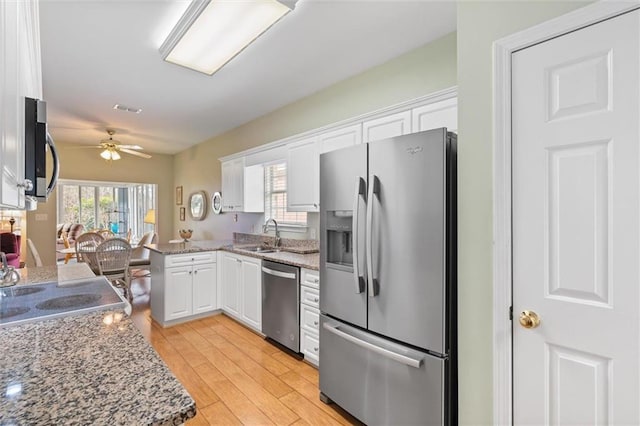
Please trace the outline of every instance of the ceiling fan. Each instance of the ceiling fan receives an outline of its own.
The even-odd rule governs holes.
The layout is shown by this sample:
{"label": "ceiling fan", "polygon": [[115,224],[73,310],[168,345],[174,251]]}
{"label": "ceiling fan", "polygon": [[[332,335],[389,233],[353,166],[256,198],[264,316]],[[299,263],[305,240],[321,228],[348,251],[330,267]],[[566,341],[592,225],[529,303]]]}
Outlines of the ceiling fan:
{"label": "ceiling fan", "polygon": [[148,159],[152,156],[138,151],[144,149],[137,145],[124,145],[119,143],[119,141],[113,139],[113,135],[115,134],[115,130],[107,129],[107,133],[109,134],[109,138],[101,141],[99,145],[91,146],[86,148],[96,148],[104,150],[100,154],[101,157],[108,161],[119,160],[121,157],[119,152],[121,152]]}

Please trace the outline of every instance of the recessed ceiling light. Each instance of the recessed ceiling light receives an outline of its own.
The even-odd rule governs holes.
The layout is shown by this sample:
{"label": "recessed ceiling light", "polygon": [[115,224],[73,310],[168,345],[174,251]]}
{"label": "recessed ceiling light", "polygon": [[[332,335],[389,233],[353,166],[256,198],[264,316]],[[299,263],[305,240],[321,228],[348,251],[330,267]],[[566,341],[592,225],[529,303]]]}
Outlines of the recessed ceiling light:
{"label": "recessed ceiling light", "polygon": [[179,65],[210,75],[217,71],[237,55],[268,29],[293,9],[297,0],[261,0],[241,1],[219,0],[193,0],[159,50],[164,60]]}
{"label": "recessed ceiling light", "polygon": [[138,114],[142,112],[142,109],[140,108],[135,108],[129,107],[125,105],[121,104],[115,104],[113,107],[113,109],[129,112],[135,113]]}

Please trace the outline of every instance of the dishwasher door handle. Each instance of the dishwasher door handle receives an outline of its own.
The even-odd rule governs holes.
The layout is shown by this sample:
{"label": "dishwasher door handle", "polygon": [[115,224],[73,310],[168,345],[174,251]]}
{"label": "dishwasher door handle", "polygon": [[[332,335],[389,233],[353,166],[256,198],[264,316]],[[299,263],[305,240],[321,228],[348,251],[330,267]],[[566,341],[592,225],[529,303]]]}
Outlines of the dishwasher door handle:
{"label": "dishwasher door handle", "polygon": [[296,279],[296,274],[294,273],[290,273],[278,271],[262,266],[262,272],[266,273],[267,274],[279,277],[289,279]]}

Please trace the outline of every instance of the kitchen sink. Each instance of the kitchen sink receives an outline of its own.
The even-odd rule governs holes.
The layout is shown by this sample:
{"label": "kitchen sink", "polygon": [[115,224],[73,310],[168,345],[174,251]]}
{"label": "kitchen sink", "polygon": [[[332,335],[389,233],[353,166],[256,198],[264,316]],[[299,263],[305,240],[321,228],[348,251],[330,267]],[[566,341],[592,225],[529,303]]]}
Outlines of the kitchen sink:
{"label": "kitchen sink", "polygon": [[268,253],[279,252],[280,250],[276,248],[264,246],[249,246],[251,247],[246,247],[238,248],[238,249],[256,253]]}

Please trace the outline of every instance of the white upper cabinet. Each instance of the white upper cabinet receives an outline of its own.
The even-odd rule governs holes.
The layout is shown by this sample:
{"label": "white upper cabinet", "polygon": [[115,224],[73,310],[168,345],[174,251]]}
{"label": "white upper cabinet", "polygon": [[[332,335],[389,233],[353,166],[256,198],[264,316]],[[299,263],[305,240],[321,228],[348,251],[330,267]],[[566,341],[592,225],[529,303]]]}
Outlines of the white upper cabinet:
{"label": "white upper cabinet", "polygon": [[34,1],[15,2],[3,0],[0,4],[0,171],[2,178],[0,189],[0,206],[7,208],[24,208],[24,190],[20,187],[24,182],[24,162],[25,112],[24,97],[42,98],[38,3]]}
{"label": "white upper cabinet", "polygon": [[357,124],[326,132],[318,135],[319,153],[324,153],[351,146],[358,144],[362,142],[362,123]]}
{"label": "white upper cabinet", "polygon": [[318,211],[319,201],[319,164],[318,141],[317,137],[311,137],[288,145],[287,156],[287,211],[307,211],[309,212]]}
{"label": "white upper cabinet", "polygon": [[363,122],[363,142],[370,142],[407,134],[412,133],[411,120],[412,116],[412,112],[408,110],[371,120]]}
{"label": "white upper cabinet", "polygon": [[241,212],[243,211],[244,197],[244,157],[223,162],[221,166],[222,176],[222,202],[224,211],[232,211]]}
{"label": "white upper cabinet", "polygon": [[244,212],[264,212],[264,186],[265,182],[264,177],[264,166],[261,164],[257,164],[252,166],[244,167],[244,188],[243,193],[244,203],[243,201]]}
{"label": "white upper cabinet", "polygon": [[421,131],[428,130],[435,128],[446,127],[450,131],[457,132],[457,98],[453,98],[419,107],[412,109],[412,119],[413,133]]}

